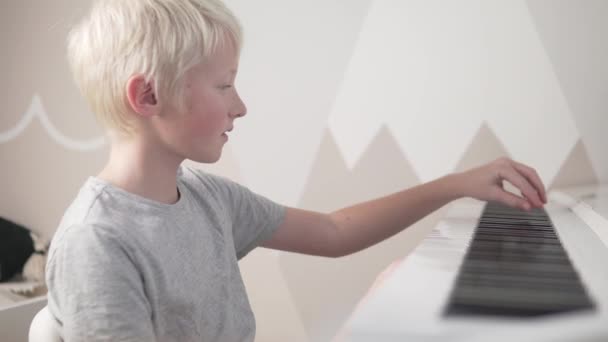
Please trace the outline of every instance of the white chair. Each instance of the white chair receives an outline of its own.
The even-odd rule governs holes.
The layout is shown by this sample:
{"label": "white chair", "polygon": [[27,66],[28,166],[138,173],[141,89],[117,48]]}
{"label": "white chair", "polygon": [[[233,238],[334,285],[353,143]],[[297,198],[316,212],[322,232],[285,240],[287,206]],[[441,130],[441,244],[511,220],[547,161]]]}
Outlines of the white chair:
{"label": "white chair", "polygon": [[29,342],[62,342],[62,339],[57,328],[57,323],[52,316],[48,309],[46,305],[36,314],[32,321],[30,325],[29,334]]}

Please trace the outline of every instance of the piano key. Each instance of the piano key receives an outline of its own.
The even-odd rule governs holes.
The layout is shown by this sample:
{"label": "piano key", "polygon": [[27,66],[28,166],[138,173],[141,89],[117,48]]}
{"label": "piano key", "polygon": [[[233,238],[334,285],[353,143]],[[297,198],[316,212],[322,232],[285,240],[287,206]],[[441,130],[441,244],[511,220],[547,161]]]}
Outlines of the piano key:
{"label": "piano key", "polygon": [[557,287],[572,287],[581,288],[580,282],[576,279],[545,276],[541,278],[536,277],[531,280],[530,277],[520,275],[490,274],[466,274],[462,274],[457,281],[464,283],[491,283],[495,282],[504,283],[531,283],[538,284],[538,286]]}
{"label": "piano key", "polygon": [[490,252],[479,251],[477,252],[469,252],[468,257],[472,260],[507,260],[523,262],[546,263],[567,263],[568,259],[565,254],[559,255],[526,255],[521,253],[517,253],[501,252],[502,253]]}
{"label": "piano key", "polygon": [[539,315],[594,308],[594,304],[589,297],[560,240],[550,219],[543,209],[537,209],[527,212],[489,202],[482,213],[453,287],[444,315],[474,314],[481,315],[491,314],[506,315]]}
{"label": "piano key", "polygon": [[494,287],[488,286],[484,287],[462,286],[454,294],[454,301],[459,304],[492,305],[500,304],[501,306],[534,308],[535,307],[545,310],[550,308],[554,309],[580,309],[584,307],[592,309],[592,305],[588,298],[580,293],[580,291],[548,291],[545,289],[535,289],[527,288],[523,290],[519,288]]}
{"label": "piano key", "polygon": [[520,243],[540,245],[557,245],[561,246],[561,242],[557,239],[553,238],[529,237],[512,236],[504,235],[494,235],[482,233],[478,233],[473,241],[494,241],[499,242],[503,244],[510,244],[514,243],[518,244]]}

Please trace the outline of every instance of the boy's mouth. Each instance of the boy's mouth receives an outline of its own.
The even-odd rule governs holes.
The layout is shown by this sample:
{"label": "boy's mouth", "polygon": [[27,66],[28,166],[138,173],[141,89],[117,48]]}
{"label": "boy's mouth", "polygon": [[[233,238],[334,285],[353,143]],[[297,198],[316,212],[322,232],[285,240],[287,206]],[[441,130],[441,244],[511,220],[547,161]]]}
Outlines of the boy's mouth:
{"label": "boy's mouth", "polygon": [[228,133],[232,131],[233,129],[233,127],[230,128],[222,133],[222,137],[228,138]]}

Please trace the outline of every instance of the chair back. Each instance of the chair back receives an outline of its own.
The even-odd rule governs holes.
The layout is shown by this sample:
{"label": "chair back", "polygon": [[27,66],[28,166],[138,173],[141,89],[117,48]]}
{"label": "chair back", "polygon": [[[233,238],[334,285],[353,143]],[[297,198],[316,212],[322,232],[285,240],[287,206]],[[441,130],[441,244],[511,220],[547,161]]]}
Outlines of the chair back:
{"label": "chair back", "polygon": [[62,342],[62,338],[60,337],[59,332],[57,328],[57,323],[50,313],[47,306],[45,306],[35,315],[30,325],[28,342]]}

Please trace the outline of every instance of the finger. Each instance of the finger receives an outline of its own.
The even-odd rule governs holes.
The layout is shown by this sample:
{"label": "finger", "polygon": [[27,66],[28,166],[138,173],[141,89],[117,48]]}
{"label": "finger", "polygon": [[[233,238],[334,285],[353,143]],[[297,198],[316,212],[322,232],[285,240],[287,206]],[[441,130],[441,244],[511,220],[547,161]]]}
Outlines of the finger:
{"label": "finger", "polygon": [[547,203],[546,193],[546,189],[544,185],[537,172],[532,168],[518,162],[514,162],[514,167],[528,179],[534,186],[539,194],[541,199],[542,199],[543,203]]}
{"label": "finger", "polygon": [[504,189],[500,188],[496,196],[496,200],[502,203],[511,207],[522,209],[527,211],[531,209],[531,205],[526,199],[504,190]]}
{"label": "finger", "polygon": [[541,207],[543,202],[541,200],[539,194],[523,175],[516,170],[515,168],[511,167],[505,167],[499,171],[502,178],[508,181],[520,190],[523,196],[532,204],[538,207]]}

